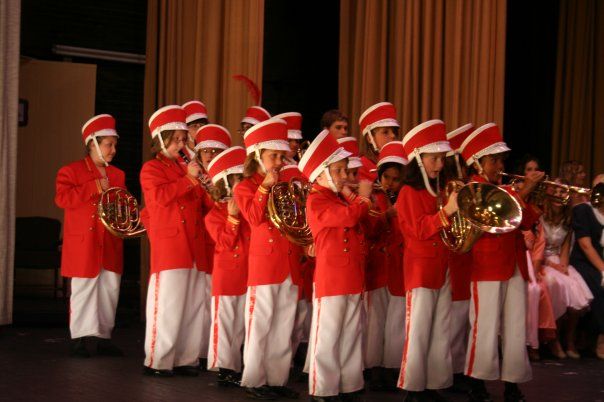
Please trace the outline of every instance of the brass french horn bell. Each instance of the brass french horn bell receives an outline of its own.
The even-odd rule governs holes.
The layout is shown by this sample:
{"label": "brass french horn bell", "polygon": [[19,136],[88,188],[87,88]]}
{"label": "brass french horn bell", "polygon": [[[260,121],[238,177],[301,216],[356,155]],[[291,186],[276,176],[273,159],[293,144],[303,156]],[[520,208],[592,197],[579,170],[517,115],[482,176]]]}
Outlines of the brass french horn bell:
{"label": "brass french horn bell", "polygon": [[307,195],[310,190],[310,186],[299,178],[293,178],[288,182],[280,182],[272,186],[268,198],[267,206],[269,219],[292,243],[302,246],[307,246],[313,243],[312,235],[306,220],[306,213],[305,208]]}
{"label": "brass french horn bell", "polygon": [[128,239],[142,236],[146,231],[140,220],[140,212],[138,202],[135,197],[126,190],[119,187],[111,187],[103,192],[100,197],[97,207],[97,212],[102,223],[111,234],[122,239]]}

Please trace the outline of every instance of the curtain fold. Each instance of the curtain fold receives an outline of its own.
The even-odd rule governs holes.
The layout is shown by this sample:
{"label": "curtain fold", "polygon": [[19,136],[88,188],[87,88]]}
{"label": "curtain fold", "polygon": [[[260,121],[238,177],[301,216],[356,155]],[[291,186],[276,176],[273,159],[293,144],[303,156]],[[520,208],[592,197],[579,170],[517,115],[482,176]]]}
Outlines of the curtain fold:
{"label": "curtain fold", "polygon": [[20,29],[20,0],[9,0],[0,2],[0,87],[2,91],[0,98],[0,189],[0,253],[0,325],[12,324],[13,289],[14,261],[16,189],[18,103]]}
{"label": "curtain fold", "polygon": [[443,119],[450,130],[472,121],[476,126],[491,121],[503,125],[506,12],[506,0],[341,0],[340,43],[340,73],[339,92],[340,106],[352,119],[353,134],[359,115],[368,106],[382,100],[391,101],[397,108],[403,134],[418,123],[433,118]]}
{"label": "curtain fold", "polygon": [[604,147],[604,4],[598,0],[583,0],[579,1],[561,0],[558,33],[558,44],[553,121],[552,172],[556,175],[560,165],[567,160],[578,160],[582,162],[589,177],[604,172],[604,160],[602,156]]}

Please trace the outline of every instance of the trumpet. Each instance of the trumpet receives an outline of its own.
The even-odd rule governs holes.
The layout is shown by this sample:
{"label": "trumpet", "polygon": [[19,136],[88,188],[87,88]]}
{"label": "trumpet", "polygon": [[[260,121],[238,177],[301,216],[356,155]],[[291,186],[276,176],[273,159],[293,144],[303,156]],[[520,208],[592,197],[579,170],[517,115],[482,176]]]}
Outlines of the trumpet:
{"label": "trumpet", "polygon": [[[566,206],[570,200],[571,195],[574,194],[587,196],[591,196],[592,190],[588,188],[581,187],[564,184],[549,180],[547,176],[546,176],[545,180],[541,181],[537,186],[533,192],[537,200],[543,200],[544,198],[548,198],[561,203]],[[499,175],[503,177],[507,177],[511,179],[510,184],[514,185],[525,180],[526,176],[507,173],[503,172],[499,172]],[[558,196],[547,192],[547,188],[558,189],[564,189],[564,195]]]}

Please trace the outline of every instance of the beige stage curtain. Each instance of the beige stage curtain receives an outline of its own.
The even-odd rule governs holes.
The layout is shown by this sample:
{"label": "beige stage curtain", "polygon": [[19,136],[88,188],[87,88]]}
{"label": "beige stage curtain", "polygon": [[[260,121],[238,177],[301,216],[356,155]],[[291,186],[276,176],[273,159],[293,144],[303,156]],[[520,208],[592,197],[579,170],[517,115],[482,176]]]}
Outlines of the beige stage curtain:
{"label": "beige stage curtain", "polygon": [[0,86],[1,90],[0,99],[0,325],[12,323],[14,257],[15,215],[17,147],[18,102],[20,27],[20,13],[21,5],[20,0],[9,0],[0,2]]}
{"label": "beige stage curtain", "polygon": [[604,172],[604,3],[600,0],[561,0],[558,33],[558,48],[556,82],[554,106],[552,160],[553,172],[557,172],[561,163],[568,160],[578,160],[583,162],[589,177]]}
{"label": "beige stage curtain", "polygon": [[[193,99],[202,100],[207,107],[210,121],[225,126],[231,133],[234,145],[243,143],[237,131],[246,109],[254,103],[243,83],[232,79],[233,75],[240,74],[247,76],[261,88],[264,27],[264,0],[148,0],[144,112],[143,143],[143,161],[148,160],[150,139],[147,120],[158,107],[170,104],[180,104]],[[141,302],[144,306],[148,275],[148,242],[143,240],[141,250]]]}
{"label": "beige stage curtain", "polygon": [[390,101],[396,106],[403,134],[414,126],[428,119],[437,118],[443,119],[450,130],[469,122],[479,125],[492,121],[503,125],[504,87],[506,0],[341,0],[339,88],[340,107],[351,117],[353,131],[356,135],[358,118],[365,108],[380,101]]}

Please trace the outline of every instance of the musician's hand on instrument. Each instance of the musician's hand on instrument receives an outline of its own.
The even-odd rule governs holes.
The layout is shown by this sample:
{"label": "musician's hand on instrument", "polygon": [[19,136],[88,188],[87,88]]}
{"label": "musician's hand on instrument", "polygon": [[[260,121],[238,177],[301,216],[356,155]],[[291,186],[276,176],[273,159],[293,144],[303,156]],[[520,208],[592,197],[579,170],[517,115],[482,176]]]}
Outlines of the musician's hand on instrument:
{"label": "musician's hand on instrument", "polygon": [[457,199],[458,192],[456,191],[455,191],[450,193],[447,203],[443,208],[448,217],[449,216],[450,216],[457,212],[459,208],[458,206]]}
{"label": "musician's hand on instrument", "polygon": [[349,198],[353,193],[353,192],[346,184],[344,185],[343,185],[342,189],[340,192],[345,198]]}
{"label": "musician's hand on instrument", "polygon": [[236,203],[234,198],[232,198],[227,202],[227,206],[228,214],[235,217],[238,216],[239,212],[240,211],[238,206]]}
{"label": "musician's hand on instrument", "polygon": [[201,172],[201,168],[197,162],[193,161],[191,161],[187,166],[187,172],[190,176],[194,177],[198,177],[199,176]]}
{"label": "musician's hand on instrument", "polygon": [[267,173],[261,185],[265,188],[269,189],[278,182],[279,175],[278,170],[274,169],[272,170],[267,172]]}
{"label": "musician's hand on instrument", "polygon": [[100,184],[103,191],[105,191],[110,188],[109,183],[108,177],[104,177],[100,179]]}
{"label": "musician's hand on instrument", "polygon": [[361,180],[359,183],[358,192],[359,196],[370,198],[371,195],[373,191],[373,183],[369,181],[365,180]]}
{"label": "musician's hand on instrument", "polygon": [[532,171],[527,174],[525,178],[524,183],[523,190],[527,191],[528,192],[532,191],[538,184],[540,182],[544,179],[545,175],[545,172],[539,171]]}

